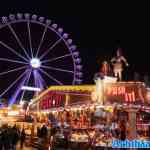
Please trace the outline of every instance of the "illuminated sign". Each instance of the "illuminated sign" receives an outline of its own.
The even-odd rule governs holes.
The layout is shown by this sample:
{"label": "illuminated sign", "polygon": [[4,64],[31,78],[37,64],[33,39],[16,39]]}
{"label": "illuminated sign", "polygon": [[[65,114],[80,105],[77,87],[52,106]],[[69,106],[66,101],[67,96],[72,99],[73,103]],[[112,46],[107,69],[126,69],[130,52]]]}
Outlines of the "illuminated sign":
{"label": "illuminated sign", "polygon": [[22,90],[35,91],[40,92],[42,90],[39,88],[27,86],[22,86],[21,90],[22,88]]}
{"label": "illuminated sign", "polygon": [[61,107],[64,106],[65,102],[65,95],[53,93],[48,93],[47,95],[43,97],[40,101],[39,108],[42,109],[48,109],[57,107]]}
{"label": "illuminated sign", "polygon": [[[69,92],[71,93],[67,92],[66,93],[64,92],[49,92],[48,94],[43,96],[40,101],[39,106],[40,109],[47,109],[60,107],[64,107],[67,102],[67,104],[68,106],[73,105],[84,103],[85,104],[91,102],[91,94],[88,92],[83,92],[79,93],[75,92]],[[66,97],[66,96],[68,96],[68,103]]]}
{"label": "illuminated sign", "polygon": [[115,102],[113,101],[121,102],[125,102],[132,103],[140,101],[138,102],[144,102],[145,96],[145,89],[143,84],[142,83],[126,82],[127,83],[123,82],[119,82],[115,83],[105,83],[104,89],[104,93],[105,101],[110,101]]}

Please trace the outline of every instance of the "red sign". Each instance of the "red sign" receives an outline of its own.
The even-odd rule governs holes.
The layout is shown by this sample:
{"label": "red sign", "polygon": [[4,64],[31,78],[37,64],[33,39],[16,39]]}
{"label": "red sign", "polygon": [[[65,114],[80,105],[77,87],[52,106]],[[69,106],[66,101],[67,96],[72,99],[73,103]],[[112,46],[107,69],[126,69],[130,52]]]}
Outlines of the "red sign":
{"label": "red sign", "polygon": [[40,104],[39,105],[40,109],[48,109],[52,108],[59,107],[63,106],[64,103],[63,96],[64,95],[52,93],[48,93],[47,95],[43,97],[44,98],[40,100]]}
{"label": "red sign", "polygon": [[[41,110],[43,109],[47,109],[59,107],[64,107],[66,102],[66,95],[65,91],[64,93],[59,92],[53,93],[55,92],[49,92],[40,99],[40,103],[39,106]],[[91,96],[89,92],[83,92],[85,93],[81,92],[81,93],[74,92],[70,93],[67,93],[68,97],[69,102],[68,100],[67,105],[69,106],[83,103],[86,104],[90,102],[91,102]]]}
{"label": "red sign", "polygon": [[115,86],[111,87],[107,87],[106,91],[106,95],[114,96],[118,97],[116,96],[122,96],[126,102],[134,102],[135,100],[135,91],[134,90],[128,91],[127,87],[123,86]]}
{"label": "red sign", "polygon": [[144,103],[145,96],[144,89],[144,85],[141,83],[136,83],[132,82],[134,83],[126,82],[128,83],[123,82],[119,82],[117,83],[106,83],[104,91],[105,101],[113,101],[124,102],[122,101],[127,102],[132,102],[143,101]]}

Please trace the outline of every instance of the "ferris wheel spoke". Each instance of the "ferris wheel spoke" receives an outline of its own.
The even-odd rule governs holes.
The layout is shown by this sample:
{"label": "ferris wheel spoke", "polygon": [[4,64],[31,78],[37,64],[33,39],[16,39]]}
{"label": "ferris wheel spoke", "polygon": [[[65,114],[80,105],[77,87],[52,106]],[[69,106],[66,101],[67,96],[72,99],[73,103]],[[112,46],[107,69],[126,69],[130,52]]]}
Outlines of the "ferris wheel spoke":
{"label": "ferris wheel spoke", "polygon": [[17,41],[19,45],[23,50],[28,59],[30,59],[30,58],[24,47],[21,42],[16,33],[10,24],[8,26],[14,36]]}
{"label": "ferris wheel spoke", "polygon": [[38,84],[38,76],[37,78],[38,74],[37,70],[35,70],[33,71],[34,81],[35,87],[39,87]]}
{"label": "ferris wheel spoke", "polygon": [[23,69],[27,67],[25,66],[21,67],[19,67],[14,69],[3,72],[0,73],[0,76],[3,75],[13,72],[15,72]]}
{"label": "ferris wheel spoke", "polygon": [[49,26],[45,26],[41,39],[37,50],[36,57],[37,57],[41,47],[42,46],[45,35],[45,34],[47,30],[47,27]]}
{"label": "ferris wheel spoke", "polygon": [[27,24],[28,32],[29,41],[31,53],[31,57],[33,58],[33,54],[32,43],[31,35],[30,26],[30,22],[28,20]]}
{"label": "ferris wheel spoke", "polygon": [[9,50],[15,54],[19,57],[23,59],[28,62],[28,59],[27,59],[21,55],[12,48],[3,42],[1,40],[0,43],[2,45]]}
{"label": "ferris wheel spoke", "polygon": [[63,83],[59,81],[50,75],[42,69],[40,69],[40,71],[52,80],[59,84],[59,85],[63,85]]}
{"label": "ferris wheel spoke", "polygon": [[57,70],[58,71],[70,73],[74,73],[74,71],[64,69],[53,67],[41,65],[43,66],[40,67],[52,70]]}
{"label": "ferris wheel spoke", "polygon": [[67,57],[72,56],[72,54],[68,54],[61,56],[47,60],[40,61],[43,63],[51,62],[59,59]]}
{"label": "ferris wheel spoke", "polygon": [[59,38],[50,48],[45,51],[45,53],[39,58],[41,59],[47,55],[55,46],[61,42],[62,38]]}
{"label": "ferris wheel spoke", "polygon": [[26,80],[25,83],[25,85],[28,85],[32,71],[32,69],[30,69]]}
{"label": "ferris wheel spoke", "polygon": [[[39,71],[38,70],[34,70],[33,72],[34,78],[35,87],[37,87],[41,89],[42,91],[44,88],[44,86],[45,82],[43,78],[41,76]],[[38,94],[38,90],[37,93],[35,94]]]}
{"label": "ferris wheel spoke", "polygon": [[39,71],[38,73],[38,77],[40,82],[40,84],[43,90],[44,86],[46,87],[47,86],[45,81],[41,75]]}
{"label": "ferris wheel spoke", "polygon": [[40,88],[43,89],[45,85],[47,86],[44,79],[42,77],[39,71],[37,71],[37,78]]}
{"label": "ferris wheel spoke", "polygon": [[9,105],[13,104],[16,100],[16,99],[20,93],[21,92],[21,88],[25,83],[28,77],[29,72],[28,74],[29,71],[27,71],[25,76],[23,78],[19,86],[16,90],[14,94],[11,98],[9,104]]}
{"label": "ferris wheel spoke", "polygon": [[40,73],[38,71],[38,75],[40,83],[41,88],[44,89],[44,85],[46,87],[47,86],[45,81],[42,77]]}
{"label": "ferris wheel spoke", "polygon": [[9,91],[7,90],[10,90],[17,82],[19,80],[26,74],[27,70],[25,71],[23,72],[25,73],[23,73],[10,85],[5,91],[0,94],[0,98],[1,97],[7,92]]}
{"label": "ferris wheel spoke", "polygon": [[23,100],[24,95],[25,93],[25,89],[22,93],[20,100],[20,104]]}
{"label": "ferris wheel spoke", "polygon": [[[28,85],[32,71],[32,69],[31,69],[25,82],[26,82],[25,85]],[[25,90],[24,90],[21,96],[20,101],[22,101],[25,93]],[[22,86],[23,86],[23,85],[22,84]]]}
{"label": "ferris wheel spoke", "polygon": [[10,59],[4,58],[0,58],[0,61],[4,61],[17,63],[24,64],[28,64],[28,63],[21,61]]}
{"label": "ferris wheel spoke", "polygon": [[43,89],[43,85],[41,79],[39,78],[39,74],[37,80],[36,78],[37,82],[36,84],[37,86],[38,87],[41,89]]}

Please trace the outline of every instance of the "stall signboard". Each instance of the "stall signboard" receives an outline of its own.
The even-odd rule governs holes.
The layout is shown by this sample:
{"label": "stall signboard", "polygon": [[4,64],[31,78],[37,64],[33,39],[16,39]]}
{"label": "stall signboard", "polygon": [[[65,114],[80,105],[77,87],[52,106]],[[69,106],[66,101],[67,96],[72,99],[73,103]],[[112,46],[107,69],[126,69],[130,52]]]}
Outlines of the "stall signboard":
{"label": "stall signboard", "polygon": [[80,105],[82,103],[86,104],[91,102],[91,93],[87,92],[78,92],[74,91],[70,92],[57,92],[59,91],[55,92],[51,91],[45,95],[40,99],[39,108],[43,110],[45,109],[49,109],[53,108],[69,106],[74,105]]}
{"label": "stall signboard", "polygon": [[40,99],[39,108],[42,109],[48,109],[60,107],[64,107],[65,103],[65,94],[59,94],[54,92],[50,92],[45,95]]}
{"label": "stall signboard", "polygon": [[104,101],[107,102],[112,102],[110,103],[116,102],[120,103],[124,102],[129,103],[145,103],[145,87],[143,83],[139,82],[118,82],[116,83],[105,83],[104,88]]}

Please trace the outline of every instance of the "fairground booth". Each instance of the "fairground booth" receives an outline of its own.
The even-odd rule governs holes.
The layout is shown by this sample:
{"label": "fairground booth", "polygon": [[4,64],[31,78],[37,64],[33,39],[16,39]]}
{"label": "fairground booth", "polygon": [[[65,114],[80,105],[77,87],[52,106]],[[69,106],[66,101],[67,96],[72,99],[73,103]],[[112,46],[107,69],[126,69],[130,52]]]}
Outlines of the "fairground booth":
{"label": "fairground booth", "polygon": [[[104,146],[111,147],[112,138],[113,139],[119,138],[119,134],[117,131],[121,126],[122,121],[124,125],[125,137],[127,139],[149,139],[150,137],[149,133],[150,133],[149,127],[150,123],[149,119],[150,115],[150,90],[146,88],[144,82],[117,82],[115,78],[104,77],[104,79],[98,78],[95,81],[95,85],[64,86],[51,86],[45,91],[40,94],[34,99],[30,105],[28,113],[34,117],[35,123],[42,123],[47,124],[50,128],[52,124],[59,126],[68,127],[72,129],[71,135],[70,142],[75,143],[89,143],[90,146],[92,142],[96,146]],[[58,138],[63,138],[62,134],[58,132]]]}

